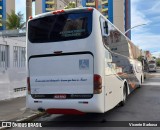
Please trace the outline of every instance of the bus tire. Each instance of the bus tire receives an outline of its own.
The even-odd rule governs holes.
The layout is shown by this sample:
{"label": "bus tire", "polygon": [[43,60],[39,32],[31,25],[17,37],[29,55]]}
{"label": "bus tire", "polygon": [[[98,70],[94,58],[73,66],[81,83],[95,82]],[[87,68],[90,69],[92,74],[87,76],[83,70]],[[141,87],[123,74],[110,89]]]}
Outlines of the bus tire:
{"label": "bus tire", "polygon": [[121,102],[119,104],[120,106],[124,106],[126,102],[127,96],[127,88],[126,84],[124,84],[123,91],[123,98]]}
{"label": "bus tire", "polygon": [[138,84],[138,88],[142,88],[141,87],[143,81],[142,80],[142,75],[141,77],[141,81],[139,85]]}

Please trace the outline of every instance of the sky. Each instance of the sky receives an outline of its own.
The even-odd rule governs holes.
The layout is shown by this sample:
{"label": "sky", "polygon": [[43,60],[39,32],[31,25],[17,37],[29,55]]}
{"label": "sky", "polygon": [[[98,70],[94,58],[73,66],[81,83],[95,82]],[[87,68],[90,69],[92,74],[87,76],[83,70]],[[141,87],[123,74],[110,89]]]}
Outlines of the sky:
{"label": "sky", "polygon": [[[159,57],[160,57],[160,0],[131,0],[131,27],[133,27],[137,25],[145,24],[145,25],[137,27],[133,29],[132,30],[132,34],[131,39],[135,45],[139,46],[142,50],[149,50],[154,56]],[[27,0],[16,0],[16,12],[21,11],[24,15],[26,7],[25,2]]]}
{"label": "sky", "polygon": [[136,28],[132,29],[132,41],[137,45],[143,50],[150,50],[150,51],[154,56],[159,57],[160,55],[160,0],[131,0],[131,25],[132,27],[136,25],[143,24],[147,24]]}

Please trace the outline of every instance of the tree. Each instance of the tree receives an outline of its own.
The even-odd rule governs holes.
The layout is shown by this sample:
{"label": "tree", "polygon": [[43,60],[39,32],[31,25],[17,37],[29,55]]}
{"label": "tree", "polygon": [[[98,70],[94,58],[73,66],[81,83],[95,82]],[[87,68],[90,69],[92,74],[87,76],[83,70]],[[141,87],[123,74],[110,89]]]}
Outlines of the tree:
{"label": "tree", "polygon": [[137,60],[142,62],[143,60],[143,56],[139,56],[137,59]]}
{"label": "tree", "polygon": [[11,14],[7,14],[7,20],[5,21],[4,22],[5,25],[8,30],[20,29],[24,29],[23,28],[25,24],[25,22],[23,22],[23,14],[20,13],[22,12],[18,12],[17,15],[13,9],[11,12]]}
{"label": "tree", "polygon": [[69,2],[67,6],[64,7],[64,9],[76,8],[76,3],[74,2]]}
{"label": "tree", "polygon": [[160,66],[160,60],[159,57],[156,61],[157,66]]}
{"label": "tree", "polygon": [[156,59],[155,55],[154,57],[153,55],[153,59]]}

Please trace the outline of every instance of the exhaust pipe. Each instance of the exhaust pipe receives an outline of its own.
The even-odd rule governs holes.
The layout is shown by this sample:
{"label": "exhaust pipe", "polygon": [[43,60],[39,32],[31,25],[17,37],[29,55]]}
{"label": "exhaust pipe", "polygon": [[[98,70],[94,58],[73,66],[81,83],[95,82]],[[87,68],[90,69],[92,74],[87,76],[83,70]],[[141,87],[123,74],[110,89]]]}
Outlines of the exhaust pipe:
{"label": "exhaust pipe", "polygon": [[38,108],[38,111],[43,112],[45,112],[45,109],[41,108]]}

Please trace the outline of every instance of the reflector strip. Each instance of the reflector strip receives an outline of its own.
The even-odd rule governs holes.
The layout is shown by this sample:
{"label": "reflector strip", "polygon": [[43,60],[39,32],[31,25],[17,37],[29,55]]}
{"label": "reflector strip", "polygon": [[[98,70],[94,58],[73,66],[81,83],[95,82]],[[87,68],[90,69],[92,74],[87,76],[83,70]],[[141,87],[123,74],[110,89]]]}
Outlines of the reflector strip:
{"label": "reflector strip", "polygon": [[86,113],[73,109],[59,109],[54,108],[50,109],[47,109],[46,112],[50,114],[72,114],[75,115],[84,114]]}

